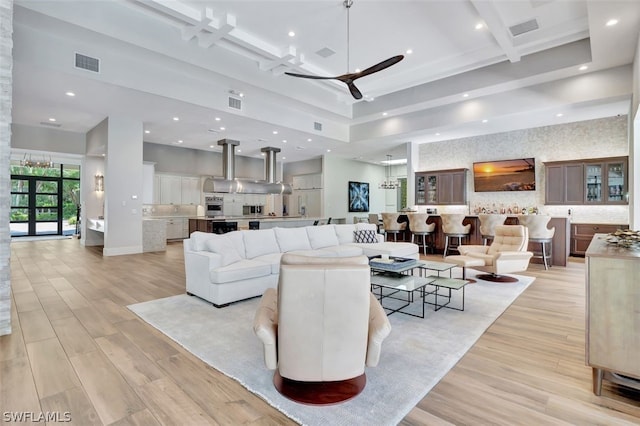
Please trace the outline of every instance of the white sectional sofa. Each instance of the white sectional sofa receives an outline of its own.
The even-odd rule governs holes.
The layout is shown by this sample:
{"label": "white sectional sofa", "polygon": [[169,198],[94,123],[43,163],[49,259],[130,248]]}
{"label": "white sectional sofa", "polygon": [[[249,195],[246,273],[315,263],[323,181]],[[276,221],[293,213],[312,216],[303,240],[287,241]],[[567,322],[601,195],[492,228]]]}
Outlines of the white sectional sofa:
{"label": "white sectional sofa", "polygon": [[[400,242],[384,242],[382,235],[375,233],[376,224],[355,224],[312,226],[296,228],[276,228],[260,230],[236,231],[221,235],[201,232],[193,232],[189,239],[184,239],[184,255],[186,279],[186,292],[211,302],[218,308],[233,302],[262,295],[267,288],[276,288],[278,279],[281,253],[292,253],[311,256],[332,257],[346,257],[360,255],[374,256],[384,254],[401,257],[419,258],[418,246],[412,243]],[[356,240],[368,239],[376,242],[356,242]]]}

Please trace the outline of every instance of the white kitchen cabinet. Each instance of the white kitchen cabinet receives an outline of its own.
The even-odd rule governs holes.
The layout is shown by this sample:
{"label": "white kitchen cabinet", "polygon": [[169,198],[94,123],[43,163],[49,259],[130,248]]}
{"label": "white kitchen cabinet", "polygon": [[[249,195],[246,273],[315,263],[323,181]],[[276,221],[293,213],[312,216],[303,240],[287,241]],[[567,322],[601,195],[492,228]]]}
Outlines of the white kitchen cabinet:
{"label": "white kitchen cabinet", "polygon": [[155,204],[160,204],[161,202],[161,188],[160,175],[155,174],[153,181],[153,190],[152,203]]}
{"label": "white kitchen cabinet", "polygon": [[201,201],[201,197],[200,178],[196,177],[181,177],[181,204],[192,205],[198,205]]}
{"label": "white kitchen cabinet", "polygon": [[316,189],[314,190],[294,190],[292,194],[289,197],[289,215],[295,216],[298,215],[304,215],[308,217],[320,217],[322,214],[322,189]]}
{"label": "white kitchen cabinet", "polygon": [[224,194],[223,199],[223,211],[225,216],[243,216],[244,196],[246,194]]}
{"label": "white kitchen cabinet", "polygon": [[169,240],[176,239],[180,239],[184,238],[184,218],[171,218],[167,220],[167,229],[166,238]]}
{"label": "white kitchen cabinet", "polygon": [[160,204],[181,204],[182,201],[181,196],[181,185],[182,185],[180,176],[166,175],[160,175]]}
{"label": "white kitchen cabinet", "polygon": [[293,189],[318,189],[322,188],[322,174],[308,174],[306,175],[301,175],[293,176]]}

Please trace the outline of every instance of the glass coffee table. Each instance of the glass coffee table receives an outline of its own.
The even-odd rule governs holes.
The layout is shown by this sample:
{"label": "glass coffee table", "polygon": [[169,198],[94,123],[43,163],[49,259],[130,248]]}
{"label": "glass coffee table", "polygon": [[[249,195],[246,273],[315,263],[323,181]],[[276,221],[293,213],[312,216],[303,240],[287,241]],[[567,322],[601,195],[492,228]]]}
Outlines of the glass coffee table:
{"label": "glass coffee table", "polygon": [[449,271],[449,278],[452,278],[452,272],[451,272],[454,267],[459,266],[456,264],[434,261],[426,261],[420,260],[422,261],[418,261],[420,270],[422,275],[423,270],[427,270],[436,271],[439,278],[441,274],[439,273]]}
{"label": "glass coffee table", "polygon": [[[413,270],[420,267],[422,261],[402,261],[401,264],[392,262],[386,263],[379,263],[372,258],[370,264],[372,273],[371,280],[371,284],[372,292],[378,299],[388,315],[398,312],[403,314],[421,318],[425,317],[425,286],[433,280],[416,275],[412,275]],[[415,302],[414,294],[417,290],[419,297],[417,298],[421,306],[421,314],[409,312],[406,309]]]}

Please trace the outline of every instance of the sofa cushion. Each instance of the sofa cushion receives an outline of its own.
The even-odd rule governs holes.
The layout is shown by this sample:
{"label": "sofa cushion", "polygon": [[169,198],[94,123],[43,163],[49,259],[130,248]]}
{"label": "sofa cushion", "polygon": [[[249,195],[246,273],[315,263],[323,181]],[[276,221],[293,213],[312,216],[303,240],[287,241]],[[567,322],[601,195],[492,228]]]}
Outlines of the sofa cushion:
{"label": "sofa cushion", "polygon": [[339,245],[338,239],[335,232],[334,225],[324,225],[320,226],[310,226],[306,227],[308,238],[312,249],[318,249],[326,247],[335,246]]}
{"label": "sofa cushion", "polygon": [[214,284],[219,284],[267,276],[271,274],[271,265],[267,263],[254,260],[244,259],[242,260],[231,264],[227,266],[211,269],[209,274],[211,282]]}
{"label": "sofa cushion", "polygon": [[283,254],[279,253],[274,253],[258,256],[252,260],[263,262],[270,265],[272,274],[279,274],[280,260]]}
{"label": "sofa cushion", "polygon": [[334,257],[346,257],[359,256],[363,254],[362,248],[348,244],[347,245],[343,245],[327,247],[316,251],[318,252],[329,253]]}
{"label": "sofa cushion", "polygon": [[296,228],[273,228],[281,253],[289,252],[295,250],[310,250],[311,246],[309,240],[306,229],[304,227]]}
{"label": "sofa cushion", "polygon": [[263,230],[255,230],[241,231],[243,238],[245,249],[246,259],[252,259],[258,256],[274,253],[280,253],[280,249],[275,236],[273,229],[267,229]]}
{"label": "sofa cushion", "polygon": [[355,224],[356,231],[365,230],[372,230],[377,233],[377,229],[378,229],[376,224],[364,223],[359,223]]}
{"label": "sofa cushion", "polygon": [[226,266],[232,263],[242,260],[241,256],[237,252],[230,239],[224,235],[215,235],[215,238],[208,239],[205,243],[205,250],[211,252],[219,254],[221,256],[222,266]]}
{"label": "sofa cushion", "polygon": [[375,230],[358,230],[354,232],[354,242],[359,243],[378,243],[377,234]]}
{"label": "sofa cushion", "polygon": [[362,243],[352,243],[348,245],[352,246],[359,247],[363,250],[363,254],[370,257],[385,254],[392,256],[418,258],[418,245],[412,243],[400,242],[383,242],[374,244]]}
{"label": "sofa cushion", "polygon": [[242,231],[232,231],[224,234],[232,243],[237,252],[242,259],[246,258],[245,247],[243,238]]}
{"label": "sofa cushion", "polygon": [[194,246],[193,244],[194,251],[202,251],[207,250],[205,244],[209,240],[214,238],[218,235],[215,234],[196,231],[191,234],[190,238],[193,240]]}
{"label": "sofa cushion", "polygon": [[333,226],[340,245],[354,242],[354,233],[356,230],[356,226],[353,224],[337,224]]}
{"label": "sofa cushion", "polygon": [[315,257],[336,257],[335,252],[331,250],[331,247],[325,249],[311,250],[296,250],[288,253],[293,254],[304,256]]}

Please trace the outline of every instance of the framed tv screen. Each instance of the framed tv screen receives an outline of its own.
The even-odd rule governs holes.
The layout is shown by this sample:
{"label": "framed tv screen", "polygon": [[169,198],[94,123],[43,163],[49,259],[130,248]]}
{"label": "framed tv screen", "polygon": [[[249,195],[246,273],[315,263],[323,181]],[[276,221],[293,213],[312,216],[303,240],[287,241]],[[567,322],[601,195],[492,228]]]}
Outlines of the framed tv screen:
{"label": "framed tv screen", "polygon": [[475,192],[519,191],[535,191],[536,187],[535,170],[535,158],[526,158],[524,159],[505,160],[486,162],[476,162],[473,166],[474,188]]}

